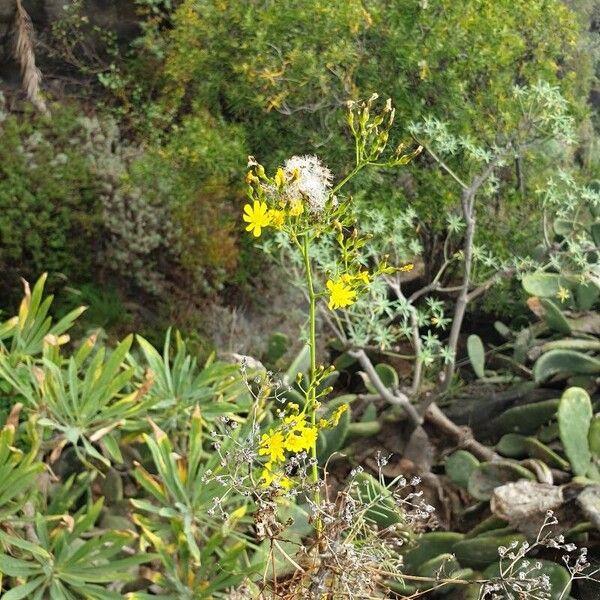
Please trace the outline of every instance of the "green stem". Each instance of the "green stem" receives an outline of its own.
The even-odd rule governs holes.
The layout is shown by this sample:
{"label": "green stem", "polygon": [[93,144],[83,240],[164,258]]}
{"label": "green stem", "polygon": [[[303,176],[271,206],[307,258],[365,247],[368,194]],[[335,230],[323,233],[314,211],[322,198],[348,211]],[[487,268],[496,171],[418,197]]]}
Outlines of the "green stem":
{"label": "green stem", "polygon": [[358,163],[331,191],[332,196],[336,193],[351,179],[364,167],[366,163]]}
{"label": "green stem", "polygon": [[[312,269],[309,252],[309,234],[303,236],[302,253],[304,261],[307,287],[309,299],[309,336],[310,358],[310,370],[309,374],[310,382],[307,401],[311,420],[311,425],[316,428],[316,386],[314,385],[316,378],[316,303],[317,297],[314,290]],[[316,487],[314,499],[317,508],[320,504],[319,479],[318,466],[316,462],[317,458],[316,440],[311,450],[311,454],[314,464],[312,465],[311,476],[312,482]],[[320,532],[320,523],[317,518],[316,524],[317,536]]]}

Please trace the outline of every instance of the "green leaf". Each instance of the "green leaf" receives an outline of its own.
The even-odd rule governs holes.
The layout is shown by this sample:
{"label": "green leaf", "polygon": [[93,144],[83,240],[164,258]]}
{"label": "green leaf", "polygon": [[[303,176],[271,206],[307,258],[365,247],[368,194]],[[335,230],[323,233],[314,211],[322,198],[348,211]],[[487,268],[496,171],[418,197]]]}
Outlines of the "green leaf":
{"label": "green leaf", "polygon": [[473,369],[477,377],[481,379],[485,376],[485,351],[483,343],[480,337],[472,333],[467,340],[467,349],[469,358]]}
{"label": "green leaf", "polygon": [[478,459],[470,453],[464,450],[457,450],[449,456],[446,460],[445,470],[448,477],[455,484],[466,489],[468,486],[469,479],[473,471],[480,463]]}
{"label": "green leaf", "polygon": [[534,377],[537,382],[544,381],[557,374],[582,374],[593,375],[600,374],[600,360],[577,351],[571,350],[551,350],[539,357],[534,366]]}
{"label": "green leaf", "polygon": [[592,406],[590,398],[586,391],[580,388],[570,388],[564,392],[560,401],[557,415],[561,441],[566,455],[573,471],[576,475],[585,476],[590,466],[591,456],[588,439],[588,435],[593,414]]}
{"label": "green leaf", "polygon": [[37,578],[24,584],[18,586],[3,594],[2,596],[2,600],[20,600],[24,598],[28,598],[30,594],[36,590],[39,586],[43,584],[45,580],[45,576],[41,576]]}
{"label": "green leaf", "polygon": [[0,554],[0,573],[13,577],[30,577],[40,571],[38,564],[14,558],[5,554]]}

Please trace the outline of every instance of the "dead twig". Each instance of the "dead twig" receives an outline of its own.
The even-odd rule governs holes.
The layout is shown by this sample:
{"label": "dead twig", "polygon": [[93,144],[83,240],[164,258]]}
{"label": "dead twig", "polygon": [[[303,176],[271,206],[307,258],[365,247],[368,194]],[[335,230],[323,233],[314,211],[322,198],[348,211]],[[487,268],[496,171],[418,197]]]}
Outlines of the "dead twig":
{"label": "dead twig", "polygon": [[21,0],[16,0],[16,8],[14,24],[15,41],[14,56],[21,68],[22,84],[23,89],[28,99],[38,111],[47,115],[49,111],[40,91],[40,87],[42,76],[40,69],[36,65],[34,46],[34,31],[30,16],[24,8]]}

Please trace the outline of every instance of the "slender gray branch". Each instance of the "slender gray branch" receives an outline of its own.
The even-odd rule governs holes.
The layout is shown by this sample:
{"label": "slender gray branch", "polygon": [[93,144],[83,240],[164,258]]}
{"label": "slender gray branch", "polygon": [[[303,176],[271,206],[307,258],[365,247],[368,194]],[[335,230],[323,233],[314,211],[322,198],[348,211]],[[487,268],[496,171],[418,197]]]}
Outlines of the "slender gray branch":
{"label": "slender gray branch", "polygon": [[[411,300],[408,304],[408,308],[410,312],[411,334],[413,349],[416,357],[413,375],[413,381],[411,387],[411,394],[414,398],[418,395],[421,385],[423,373],[423,361],[421,357],[422,345],[419,327],[417,310]],[[387,283],[394,292],[399,300],[406,300],[399,281],[396,277],[397,280],[387,279]]]}
{"label": "slender gray branch", "polygon": [[[481,173],[474,178],[469,186],[463,186],[461,197],[461,206],[463,219],[465,223],[465,235],[463,245],[463,276],[455,306],[451,329],[448,340],[448,348],[455,357],[464,317],[469,300],[469,292],[471,285],[471,281],[473,261],[473,249],[476,226],[476,214],[475,205],[477,193],[489,178],[504,155],[502,151],[492,159]],[[443,391],[447,391],[451,383],[456,367],[454,358],[448,362],[442,375],[441,387]]]}
{"label": "slender gray branch", "polygon": [[493,461],[502,458],[492,450],[479,442],[473,437],[470,429],[458,426],[446,416],[436,403],[431,403],[425,413],[425,420],[454,439],[457,445],[469,451],[478,458],[487,461]]}
{"label": "slender gray branch", "polygon": [[398,390],[390,391],[384,384],[380,378],[371,361],[363,349],[349,351],[350,355],[357,359],[369,378],[375,388],[382,398],[391,404],[401,406],[415,426],[421,425],[423,420],[416,409],[412,404],[406,395]]}
{"label": "slender gray branch", "polygon": [[418,140],[416,140],[432,157],[439,166],[459,184],[462,189],[468,189],[469,187],[449,166],[428,146],[422,142]]}

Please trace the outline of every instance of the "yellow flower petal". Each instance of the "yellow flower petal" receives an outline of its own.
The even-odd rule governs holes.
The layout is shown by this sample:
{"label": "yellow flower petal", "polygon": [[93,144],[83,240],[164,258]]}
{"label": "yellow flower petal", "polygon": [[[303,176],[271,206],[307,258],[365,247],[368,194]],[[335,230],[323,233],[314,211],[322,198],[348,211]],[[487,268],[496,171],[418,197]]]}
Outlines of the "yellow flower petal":
{"label": "yellow flower petal", "polygon": [[259,237],[262,233],[262,229],[269,226],[271,223],[271,216],[268,211],[266,203],[255,200],[251,207],[248,203],[244,207],[244,213],[242,216],[243,220],[250,224],[246,227],[246,231],[252,232],[255,237]]}
{"label": "yellow flower petal", "polygon": [[336,281],[328,280],[326,284],[327,287],[330,292],[330,296],[328,305],[331,310],[334,310],[338,308],[343,308],[351,305],[356,301],[357,292],[344,281],[342,277]]}

